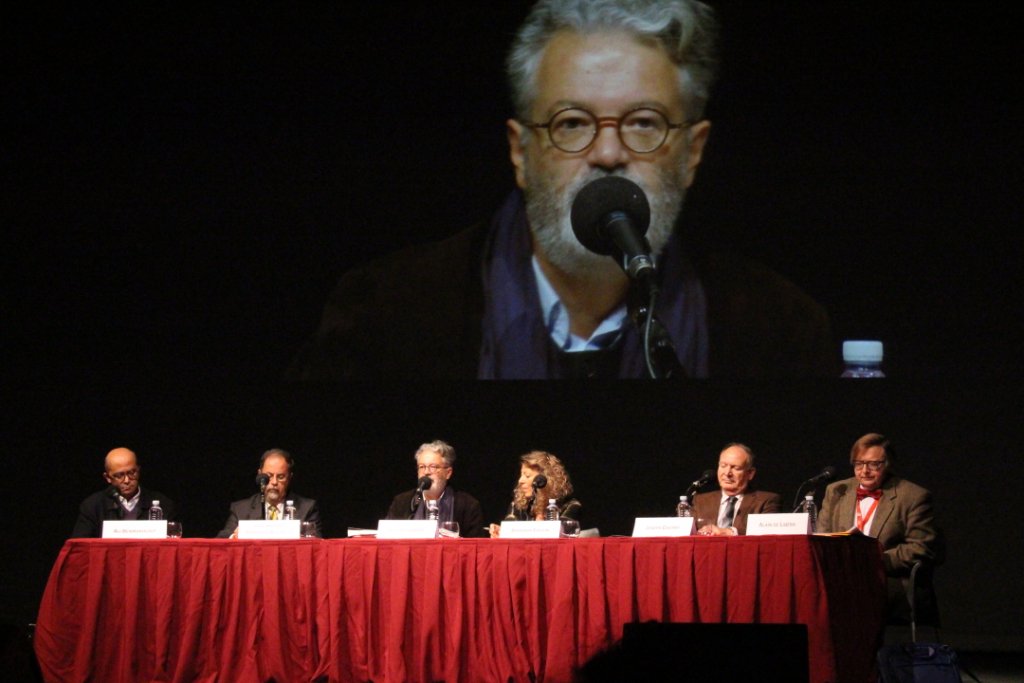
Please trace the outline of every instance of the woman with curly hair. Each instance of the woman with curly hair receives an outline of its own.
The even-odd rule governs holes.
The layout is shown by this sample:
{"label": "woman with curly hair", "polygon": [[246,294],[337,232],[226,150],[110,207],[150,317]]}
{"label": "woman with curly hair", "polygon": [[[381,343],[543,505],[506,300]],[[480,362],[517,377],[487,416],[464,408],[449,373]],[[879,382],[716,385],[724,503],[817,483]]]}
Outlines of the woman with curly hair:
{"label": "woman with curly hair", "polygon": [[[558,505],[560,518],[578,519],[581,503],[572,497],[573,489],[569,475],[559,458],[552,454],[542,451],[532,451],[520,457],[520,474],[508,512],[504,519],[524,521],[543,520],[548,500],[554,498]],[[491,524],[491,536],[497,536],[498,525]]]}

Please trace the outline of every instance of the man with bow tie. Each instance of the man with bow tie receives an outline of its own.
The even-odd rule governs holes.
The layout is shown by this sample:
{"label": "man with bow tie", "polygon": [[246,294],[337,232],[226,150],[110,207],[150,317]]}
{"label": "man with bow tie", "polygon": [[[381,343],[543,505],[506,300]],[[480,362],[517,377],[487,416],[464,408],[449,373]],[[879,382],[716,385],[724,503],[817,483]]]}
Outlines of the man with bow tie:
{"label": "man with bow tie", "polygon": [[[914,563],[920,560],[926,572],[943,560],[942,538],[935,522],[931,495],[928,490],[893,474],[894,453],[888,439],[881,434],[869,433],[858,439],[851,449],[850,460],[855,476],[832,484],[826,489],[816,529],[821,532],[836,532],[857,528],[861,533],[878,539],[883,551],[883,563],[888,580],[889,616],[901,620],[910,615],[905,586]],[[921,600],[927,601],[930,585],[924,584]]]}

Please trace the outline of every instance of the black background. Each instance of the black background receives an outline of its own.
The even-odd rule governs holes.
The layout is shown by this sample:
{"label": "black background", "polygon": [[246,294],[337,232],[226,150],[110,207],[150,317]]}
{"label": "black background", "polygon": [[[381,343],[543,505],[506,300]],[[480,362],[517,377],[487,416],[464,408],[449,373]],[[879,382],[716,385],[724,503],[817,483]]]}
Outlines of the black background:
{"label": "black background", "polygon": [[[147,483],[181,499],[187,535],[215,534],[230,500],[246,495],[259,453],[273,445],[291,449],[301,462],[297,490],[321,498],[334,536],[350,525],[372,525],[392,495],[412,481],[411,456],[420,441],[450,439],[462,457],[456,480],[481,498],[489,517],[498,517],[514,478],[517,454],[540,447],[566,457],[592,521],[608,533],[628,533],[631,517],[667,506],[729,439],[747,440],[762,456],[762,483],[790,497],[796,484],[824,464],[842,465],[851,442],[866,430],[887,430],[903,447],[906,473],[936,491],[956,549],[944,573],[952,628],[1021,648],[1019,581],[1009,575],[1019,561],[1011,494],[1019,479],[1021,344],[1020,247],[1019,45],[1010,16],[991,6],[958,7],[922,2],[742,2],[717,3],[723,28],[721,77],[709,108],[713,134],[686,209],[685,228],[694,242],[746,253],[785,273],[829,309],[838,339],[868,336],[885,340],[889,379],[878,388],[853,388],[841,382],[701,384],[678,387],[447,383],[288,387],[277,382],[286,364],[315,327],[326,295],[345,269],[398,247],[437,239],[488,217],[512,185],[503,127],[510,110],[501,66],[512,32],[528,11],[526,2],[404,2],[256,7],[245,5],[34,8],[7,15],[3,23],[3,150],[5,430],[14,468],[7,485],[28,519],[15,523],[3,599],[13,620],[31,619],[50,564],[72,524],[77,501],[99,487],[103,453],[122,443],[139,451]],[[999,516],[978,501],[995,495]]]}

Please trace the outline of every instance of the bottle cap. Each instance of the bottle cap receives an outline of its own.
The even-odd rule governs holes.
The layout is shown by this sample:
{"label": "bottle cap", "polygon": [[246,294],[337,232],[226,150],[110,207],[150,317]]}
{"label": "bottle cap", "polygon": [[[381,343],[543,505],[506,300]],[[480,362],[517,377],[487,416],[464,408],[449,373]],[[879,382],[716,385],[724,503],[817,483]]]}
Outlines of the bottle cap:
{"label": "bottle cap", "polygon": [[813,494],[806,494],[805,497],[805,499],[813,499]]}
{"label": "bottle cap", "polygon": [[294,501],[292,500],[286,500],[286,506],[292,506],[294,505]]}
{"label": "bottle cap", "polygon": [[680,498],[680,502],[687,502],[688,500],[688,496],[685,495],[681,495]]}
{"label": "bottle cap", "polygon": [[159,500],[153,500],[152,502],[152,506],[159,506],[160,502]]}
{"label": "bottle cap", "polygon": [[845,362],[873,362],[877,363],[883,361],[883,342],[877,341],[855,340],[855,341],[843,341],[843,358]]}
{"label": "bottle cap", "polygon": [[548,505],[552,505],[556,504],[556,499],[548,499]]}

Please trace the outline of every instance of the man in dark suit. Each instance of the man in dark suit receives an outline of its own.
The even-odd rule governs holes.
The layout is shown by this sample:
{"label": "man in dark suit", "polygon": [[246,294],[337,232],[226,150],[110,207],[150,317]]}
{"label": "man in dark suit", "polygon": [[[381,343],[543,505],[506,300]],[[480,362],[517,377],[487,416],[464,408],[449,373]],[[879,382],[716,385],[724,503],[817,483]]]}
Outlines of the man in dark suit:
{"label": "man in dark suit", "polygon": [[856,528],[863,534],[877,538],[883,550],[883,563],[888,580],[889,613],[891,618],[902,619],[909,617],[909,607],[906,596],[909,574],[914,564],[920,561],[924,570],[917,598],[924,613],[933,608],[931,586],[927,578],[931,569],[944,559],[943,537],[936,524],[930,491],[893,474],[894,452],[888,439],[881,434],[869,433],[857,440],[851,450],[850,459],[854,472],[854,477],[830,484],[825,493],[817,527],[819,532],[837,532]]}
{"label": "man in dark suit", "polygon": [[666,354],[655,354],[675,376],[780,377],[839,374],[825,310],[786,278],[736,255],[697,254],[684,246],[680,223],[685,196],[696,176],[712,124],[703,116],[715,70],[715,22],[711,9],[698,2],[538,2],[520,30],[507,60],[516,113],[505,126],[517,186],[490,223],[425,247],[402,251],[344,275],[325,307],[319,331],[302,350],[287,374],[294,379],[462,378],[497,379],[634,378],[649,376],[639,319],[648,298],[623,270],[625,261],[591,251],[575,237],[571,216],[576,197],[593,182],[615,176],[635,183],[650,206],[649,251],[657,263],[658,298],[654,308]]}
{"label": "man in dark suit", "polygon": [[99,538],[102,534],[103,520],[146,520],[153,501],[158,501],[163,511],[163,519],[176,520],[176,506],[172,500],[158,491],[140,487],[141,469],[138,464],[136,454],[128,448],[121,447],[111,450],[106,456],[103,478],[110,486],[89,496],[81,503],[78,517],[71,535],[72,538]]}
{"label": "man in dark suit", "polygon": [[745,534],[748,514],[780,513],[781,501],[779,494],[754,490],[751,483],[756,473],[753,451],[742,443],[729,443],[720,454],[717,473],[720,490],[696,495],[693,502],[694,513],[699,534],[721,536]]}
{"label": "man in dark suit", "polygon": [[421,493],[418,488],[398,494],[392,501],[386,519],[427,519],[428,501],[437,501],[440,521],[454,521],[459,523],[460,535],[464,537],[487,537],[482,511],[479,502],[470,494],[453,489],[448,483],[453,474],[455,452],[452,446],[443,441],[437,440],[421,445],[415,455],[418,478],[430,478],[430,486]]}
{"label": "man in dark suit", "polygon": [[258,493],[248,498],[233,502],[230,507],[229,517],[224,527],[218,534],[218,538],[237,538],[238,520],[284,519],[286,500],[292,500],[296,508],[296,519],[313,523],[316,537],[322,537],[320,513],[316,501],[293,493],[287,494],[294,475],[294,458],[286,451],[274,448],[262,454],[256,478],[266,477],[266,484],[262,496]]}

